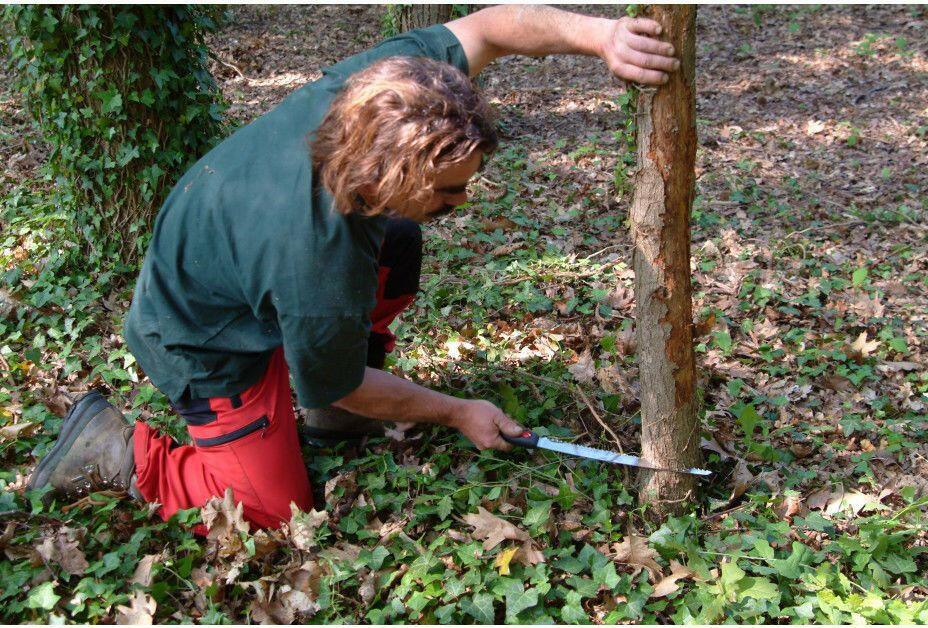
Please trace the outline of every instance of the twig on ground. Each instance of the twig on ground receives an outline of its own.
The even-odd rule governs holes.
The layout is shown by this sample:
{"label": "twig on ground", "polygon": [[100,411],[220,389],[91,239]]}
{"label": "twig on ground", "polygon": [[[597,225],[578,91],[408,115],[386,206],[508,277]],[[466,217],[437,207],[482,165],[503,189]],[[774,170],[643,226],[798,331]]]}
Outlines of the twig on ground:
{"label": "twig on ground", "polygon": [[573,387],[573,389],[577,392],[581,399],[588,408],[596,420],[611,437],[618,447],[620,452],[624,454],[624,451],[620,440],[615,432],[603,420],[592,404],[589,399],[579,386]]}
{"label": "twig on ground", "polygon": [[91,506],[102,506],[106,504],[106,502],[93,499],[93,495],[101,495],[105,497],[121,498],[126,496],[127,492],[123,491],[106,490],[104,491],[99,491],[85,496],[73,503],[62,506],[61,511],[64,513],[76,508],[81,508],[88,505]]}
{"label": "twig on ground", "polygon": [[210,57],[222,65],[236,72],[240,78],[250,82],[257,80],[246,76],[240,69],[238,66],[230,62],[225,61],[216,54],[210,53]]}
{"label": "twig on ground", "polygon": [[579,259],[585,260],[589,260],[604,253],[608,251],[622,248],[631,246],[629,243],[621,243],[617,244],[611,245],[590,254]]}
{"label": "twig on ground", "polygon": [[[620,440],[615,432],[603,420],[579,385],[571,388],[576,391],[593,416],[606,432],[608,432],[616,444],[621,454],[625,453]],[[622,468],[626,486],[630,483],[628,468],[623,465]]]}

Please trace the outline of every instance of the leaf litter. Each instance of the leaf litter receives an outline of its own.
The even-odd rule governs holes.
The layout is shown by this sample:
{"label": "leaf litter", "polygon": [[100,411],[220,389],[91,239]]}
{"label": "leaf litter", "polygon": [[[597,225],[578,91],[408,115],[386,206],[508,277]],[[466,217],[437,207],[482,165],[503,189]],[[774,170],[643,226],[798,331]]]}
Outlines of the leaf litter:
{"label": "leaf litter", "polygon": [[[766,534],[779,557],[792,551],[777,528],[752,529],[762,518],[784,522],[856,583],[867,578],[833,541],[843,536],[863,544],[858,528],[873,516],[917,511],[928,470],[922,416],[926,406],[924,313],[926,300],[923,213],[926,184],[925,97],[924,15],[884,6],[863,14],[850,7],[750,9],[700,7],[698,41],[713,51],[698,56],[699,176],[693,227],[694,310],[710,463],[723,484],[708,489],[721,503],[698,534],[714,551],[739,552],[733,537]],[[443,323],[397,351],[406,374],[432,385],[471,392],[477,355],[497,350],[506,377],[521,378],[516,398],[534,422],[613,445],[589,426],[590,408],[623,427],[616,429],[630,452],[636,448],[635,416],[640,386],[634,360],[632,276],[622,261],[630,249],[619,220],[628,199],[609,197],[618,146],[611,137],[621,119],[613,100],[622,90],[589,58],[502,59],[484,72],[485,89],[502,113],[506,141],[523,152],[487,165],[491,203],[427,228],[427,248],[436,240],[459,243],[462,262],[425,257],[425,303],[401,323],[427,320],[438,285],[460,287],[442,268],[461,271],[472,285],[483,281],[482,266],[494,264],[488,283],[503,284],[503,304],[479,308],[498,294],[467,292],[468,312],[453,300]],[[241,621],[303,621],[320,614],[318,592],[335,572],[348,596],[409,606],[393,620],[435,620],[443,605],[470,609],[454,618],[491,618],[503,602],[522,619],[572,621],[599,613],[596,597],[574,597],[589,576],[561,556],[594,542],[624,572],[649,580],[653,597],[698,596],[703,586],[678,562],[661,568],[672,552],[649,537],[611,538],[592,513],[604,496],[586,496],[576,461],[543,462],[557,474],[533,479],[490,498],[485,493],[437,506],[441,497],[469,483],[492,485],[498,472],[490,462],[435,442],[428,433],[410,447],[408,436],[360,455],[403,457],[454,456],[461,484],[432,489],[426,472],[408,490],[401,515],[376,486],[396,468],[381,467],[371,476],[321,473],[328,503],[325,512],[299,513],[280,531],[252,533],[238,506],[225,496],[203,510],[210,523],[209,550],[191,572],[190,608],[202,616],[216,603]],[[378,7],[332,7],[307,10],[296,7],[238,7],[215,48],[240,74],[217,61],[215,69],[237,120],[252,119],[343,55],[363,50],[377,38]],[[46,350],[44,360],[15,371],[25,398],[0,403],[16,410],[0,416],[5,443],[34,443],[46,428],[21,408],[37,402],[59,417],[66,404],[48,391],[78,392],[84,382]],[[455,595],[430,592],[429,578],[438,575],[452,593],[468,562],[452,552],[438,569],[415,566],[439,537],[465,547],[474,536],[478,552],[494,552],[482,567],[502,579],[543,567],[552,593],[536,582],[475,593],[470,583]],[[26,543],[15,525],[2,545],[7,557],[77,574],[84,565],[76,556],[95,539],[46,529]],[[526,491],[545,485],[533,498],[552,500],[549,531],[568,535],[566,540],[512,531],[485,516],[469,535],[435,525],[476,517],[494,510],[516,521],[527,512]],[[44,157],[40,141],[13,145],[2,135],[3,186],[28,178]],[[596,617],[626,622],[625,608],[635,608],[635,586],[609,592],[612,605]],[[768,586],[741,561],[721,571],[763,597]],[[11,101],[0,101],[4,127],[27,138],[24,116]],[[135,592],[115,611],[169,617]],[[748,404],[760,418],[747,436],[732,407]],[[546,265],[530,257],[535,247],[563,252],[565,262]],[[148,553],[133,567],[141,587],[159,560]],[[909,605],[925,601],[925,587],[900,586]],[[592,403],[571,398],[564,381],[576,380]],[[611,502],[612,518],[624,525],[630,505]],[[669,621],[674,607],[633,617]],[[783,618],[771,605],[767,615],[738,615],[744,621]],[[253,598],[245,606],[231,591],[245,585]],[[923,534],[910,537],[906,548],[925,546]],[[506,552],[510,574],[492,564]],[[120,347],[116,334],[102,340],[107,347]],[[359,454],[340,452],[342,466]],[[575,7],[592,14],[607,8]],[[900,522],[888,519],[886,535]],[[867,615],[878,624],[890,616]]]}

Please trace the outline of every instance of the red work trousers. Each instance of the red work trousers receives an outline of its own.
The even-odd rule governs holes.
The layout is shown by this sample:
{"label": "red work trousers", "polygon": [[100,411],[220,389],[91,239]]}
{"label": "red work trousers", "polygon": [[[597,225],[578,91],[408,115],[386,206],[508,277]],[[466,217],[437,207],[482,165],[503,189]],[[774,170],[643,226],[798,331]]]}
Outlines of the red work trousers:
{"label": "red work trousers", "polygon": [[[287,367],[282,348],[278,348],[273,354],[263,378],[246,390],[227,397],[179,400],[173,406],[186,420],[192,444],[181,445],[142,422],[137,422],[134,437],[134,448],[138,490],[146,501],[161,503],[160,514],[165,520],[180,509],[203,506],[210,498],[221,495],[231,486],[235,501],[243,502],[243,517],[257,527],[277,527],[291,518],[290,502],[305,511],[313,507],[312,491],[300,447]],[[388,326],[400,312],[412,303],[419,281],[422,242],[420,228],[410,220],[389,220],[381,254],[376,306],[372,314],[372,330],[369,344],[368,365],[381,369],[386,353],[392,350],[395,340]],[[197,526],[196,533],[205,534],[204,526]]]}

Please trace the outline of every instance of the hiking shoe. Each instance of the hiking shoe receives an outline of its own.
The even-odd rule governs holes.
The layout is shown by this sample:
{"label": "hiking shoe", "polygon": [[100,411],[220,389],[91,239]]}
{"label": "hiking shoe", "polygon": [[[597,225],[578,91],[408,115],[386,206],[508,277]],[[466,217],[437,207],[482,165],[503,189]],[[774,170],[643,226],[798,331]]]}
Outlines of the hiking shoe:
{"label": "hiking shoe", "polygon": [[70,497],[83,495],[96,490],[125,490],[134,496],[138,495],[134,485],[134,452],[133,441],[134,425],[127,423],[122,414],[106,400],[99,391],[94,390],[79,398],[66,415],[58,438],[50,451],[36,466],[29,483],[29,489],[37,489],[50,484],[57,493]]}
{"label": "hiking shoe", "polygon": [[343,441],[359,441],[367,437],[383,437],[385,426],[383,421],[367,418],[335,407],[331,406],[321,409],[304,409],[305,414],[303,434],[312,445],[328,447]]}

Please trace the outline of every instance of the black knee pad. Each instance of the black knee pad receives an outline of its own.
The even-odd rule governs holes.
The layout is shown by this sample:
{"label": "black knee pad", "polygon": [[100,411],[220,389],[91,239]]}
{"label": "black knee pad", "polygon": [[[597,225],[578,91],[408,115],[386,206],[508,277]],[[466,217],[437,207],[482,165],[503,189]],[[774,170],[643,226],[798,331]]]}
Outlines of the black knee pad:
{"label": "black knee pad", "polygon": [[389,269],[384,288],[384,298],[391,299],[414,294],[418,291],[422,261],[422,227],[414,221],[403,218],[392,218],[387,221],[384,240],[380,254],[379,265]]}

